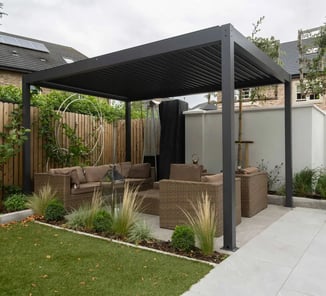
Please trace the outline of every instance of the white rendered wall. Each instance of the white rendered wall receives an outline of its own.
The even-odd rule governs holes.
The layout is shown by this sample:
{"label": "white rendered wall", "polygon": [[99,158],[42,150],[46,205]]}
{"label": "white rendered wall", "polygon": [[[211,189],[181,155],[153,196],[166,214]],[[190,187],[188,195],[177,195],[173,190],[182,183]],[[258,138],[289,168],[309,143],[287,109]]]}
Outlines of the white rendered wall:
{"label": "white rendered wall", "polygon": [[[260,108],[253,110],[247,110],[243,112],[243,140],[249,140],[255,142],[249,146],[249,164],[253,166],[257,166],[263,158],[269,169],[284,162],[284,108]],[[325,146],[326,140],[324,136],[326,130],[325,113],[316,107],[311,106],[294,107],[292,112],[293,142],[293,171],[296,172],[306,167],[313,168],[325,166]],[[220,111],[185,111],[186,123],[186,162],[191,164],[191,157],[194,152],[199,155],[200,161],[210,173],[215,173],[221,171],[223,166],[222,149],[222,115]],[[236,111],[235,118],[235,140],[238,136],[238,114]],[[280,176],[284,179],[284,165]],[[234,147],[236,152],[236,143]]]}

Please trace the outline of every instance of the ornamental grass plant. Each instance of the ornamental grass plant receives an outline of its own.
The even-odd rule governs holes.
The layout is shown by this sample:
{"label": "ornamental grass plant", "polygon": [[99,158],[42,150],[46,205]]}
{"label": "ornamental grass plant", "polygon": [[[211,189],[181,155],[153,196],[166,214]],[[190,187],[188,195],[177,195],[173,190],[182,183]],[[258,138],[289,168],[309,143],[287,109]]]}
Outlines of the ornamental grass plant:
{"label": "ornamental grass plant", "polygon": [[196,203],[190,202],[192,207],[194,211],[194,214],[192,214],[187,211],[182,209],[183,212],[187,218],[195,234],[195,236],[199,244],[199,247],[204,255],[209,255],[213,254],[214,250],[214,240],[216,229],[217,222],[215,215],[215,209],[210,200],[206,192]]}
{"label": "ornamental grass plant", "polygon": [[26,204],[27,207],[32,209],[35,215],[37,215],[44,216],[45,214],[46,209],[50,203],[56,200],[56,192],[52,190],[51,185],[47,184],[40,189],[39,193],[33,193],[33,194],[28,200]]}
{"label": "ornamental grass plant", "polygon": [[123,201],[119,208],[115,212],[113,219],[112,229],[114,233],[123,237],[127,237],[130,231],[133,226],[137,221],[139,217],[139,211],[141,210],[143,199],[137,197],[138,189],[140,188],[130,186],[129,183],[126,183],[123,196]]}
{"label": "ornamental grass plant", "polygon": [[98,213],[104,209],[104,201],[103,201],[101,192],[99,190],[95,190],[93,194],[91,203],[86,203],[82,205],[77,209],[73,211],[66,217],[68,221],[67,224],[70,227],[74,229],[86,229],[88,230],[93,229],[94,224],[94,220]]}

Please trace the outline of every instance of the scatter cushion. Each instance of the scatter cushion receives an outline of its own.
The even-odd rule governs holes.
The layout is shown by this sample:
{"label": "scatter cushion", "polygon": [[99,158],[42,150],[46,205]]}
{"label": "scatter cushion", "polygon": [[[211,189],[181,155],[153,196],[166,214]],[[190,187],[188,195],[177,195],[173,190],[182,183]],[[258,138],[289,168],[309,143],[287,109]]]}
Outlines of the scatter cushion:
{"label": "scatter cushion", "polygon": [[84,167],[84,170],[87,183],[92,182],[100,182],[105,176],[110,168],[110,165],[102,165],[98,166],[90,166]]}
{"label": "scatter cushion", "polygon": [[217,183],[222,183],[223,181],[223,173],[217,173],[219,174],[210,175],[206,175],[201,177],[202,182]]}
{"label": "scatter cushion", "polygon": [[150,173],[151,167],[150,163],[143,163],[139,164],[135,164],[131,165],[128,175],[128,178],[148,178],[150,177]]}
{"label": "scatter cushion", "polygon": [[190,164],[171,164],[170,167],[170,176],[169,178],[173,180],[194,181],[201,181],[201,178],[202,166]]}
{"label": "scatter cushion", "polygon": [[73,187],[79,188],[80,184],[79,178],[76,170],[74,170],[76,169],[72,170],[70,175],[71,177],[71,181],[72,185],[76,185]]}

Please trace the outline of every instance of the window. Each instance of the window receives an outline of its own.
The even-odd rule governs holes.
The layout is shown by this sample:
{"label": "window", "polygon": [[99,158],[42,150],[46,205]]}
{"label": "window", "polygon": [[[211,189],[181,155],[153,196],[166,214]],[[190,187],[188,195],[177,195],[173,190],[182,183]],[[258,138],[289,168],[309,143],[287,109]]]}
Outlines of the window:
{"label": "window", "polygon": [[[249,101],[251,98],[251,89],[249,88],[245,88],[241,89],[242,91],[242,100],[245,101]],[[234,91],[235,97],[235,101],[239,101],[240,95],[240,90],[236,90]]]}
{"label": "window", "polygon": [[299,101],[304,101],[315,100],[319,100],[319,94],[307,94],[302,96],[301,91],[300,85],[297,85],[296,94],[296,100]]}
{"label": "window", "polygon": [[74,61],[72,58],[64,57],[63,58],[66,63],[73,63]]}

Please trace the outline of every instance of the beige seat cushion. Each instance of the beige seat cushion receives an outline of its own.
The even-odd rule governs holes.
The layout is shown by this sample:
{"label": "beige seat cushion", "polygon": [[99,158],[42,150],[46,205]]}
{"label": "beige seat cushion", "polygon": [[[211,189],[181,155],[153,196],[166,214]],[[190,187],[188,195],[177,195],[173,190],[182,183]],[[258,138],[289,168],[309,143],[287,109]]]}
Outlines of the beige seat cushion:
{"label": "beige seat cushion", "polygon": [[92,193],[96,190],[100,188],[100,182],[90,182],[88,183],[82,183],[79,188],[72,188],[71,190],[71,194],[76,195],[76,194],[87,193]]}
{"label": "beige seat cushion", "polygon": [[170,176],[169,178],[173,180],[194,181],[201,181],[201,177],[202,167],[198,165],[188,164],[171,164],[170,169]]}
{"label": "beige seat cushion", "polygon": [[260,170],[256,167],[246,167],[248,168],[241,169],[241,173],[246,174],[250,174],[258,172]]}

